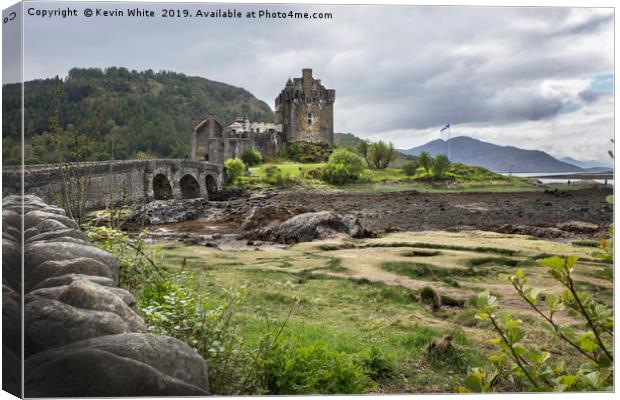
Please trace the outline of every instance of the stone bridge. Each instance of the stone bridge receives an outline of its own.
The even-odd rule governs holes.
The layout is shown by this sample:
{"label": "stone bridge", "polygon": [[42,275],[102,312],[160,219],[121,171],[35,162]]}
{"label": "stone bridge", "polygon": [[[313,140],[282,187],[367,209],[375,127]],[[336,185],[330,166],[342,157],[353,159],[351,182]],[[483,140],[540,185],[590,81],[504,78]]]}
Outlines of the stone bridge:
{"label": "stone bridge", "polygon": [[[24,193],[38,196],[48,203],[57,203],[62,189],[81,178],[84,183],[87,209],[104,208],[112,204],[140,202],[162,199],[205,198],[220,189],[223,178],[222,166],[208,162],[177,159],[159,159],[157,160],[136,160],[89,162],[80,165],[79,169],[72,167],[61,173],[58,166],[54,164],[40,165],[26,165],[24,169]],[[4,195],[20,194],[21,180],[21,168],[4,166],[2,171]],[[66,183],[62,184],[63,179]]]}

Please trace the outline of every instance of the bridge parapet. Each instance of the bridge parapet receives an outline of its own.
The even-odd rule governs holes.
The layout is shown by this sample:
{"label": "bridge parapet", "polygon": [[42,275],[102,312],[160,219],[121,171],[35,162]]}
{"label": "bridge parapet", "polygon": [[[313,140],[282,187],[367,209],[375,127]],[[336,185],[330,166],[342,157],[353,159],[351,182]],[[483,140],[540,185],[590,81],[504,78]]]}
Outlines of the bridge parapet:
{"label": "bridge parapet", "polygon": [[[207,197],[220,188],[223,175],[221,166],[209,162],[180,159],[157,159],[155,160],[127,160],[88,162],[80,165],[79,170],[71,168],[62,173],[56,164],[34,165],[26,165],[23,170],[24,186],[24,193],[37,195],[49,203],[57,202],[61,192],[63,177],[72,176],[86,177],[86,204],[89,209],[103,208],[109,205],[124,202],[138,202],[159,199]],[[3,195],[20,194],[22,171],[20,166],[3,167]]]}

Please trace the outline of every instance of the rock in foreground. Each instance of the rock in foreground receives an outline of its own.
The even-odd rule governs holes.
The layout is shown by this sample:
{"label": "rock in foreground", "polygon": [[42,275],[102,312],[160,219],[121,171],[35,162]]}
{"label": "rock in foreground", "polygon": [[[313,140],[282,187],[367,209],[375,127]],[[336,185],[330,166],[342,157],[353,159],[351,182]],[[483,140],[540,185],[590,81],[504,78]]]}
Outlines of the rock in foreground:
{"label": "rock in foreground", "polygon": [[363,227],[360,222],[355,216],[349,215],[342,216],[330,211],[322,211],[320,212],[315,212],[300,214],[290,218],[273,228],[262,228],[251,231],[243,236],[246,239],[268,241],[289,244],[293,243],[304,242],[331,237],[337,234],[345,234],[357,238],[369,237],[373,234]]}

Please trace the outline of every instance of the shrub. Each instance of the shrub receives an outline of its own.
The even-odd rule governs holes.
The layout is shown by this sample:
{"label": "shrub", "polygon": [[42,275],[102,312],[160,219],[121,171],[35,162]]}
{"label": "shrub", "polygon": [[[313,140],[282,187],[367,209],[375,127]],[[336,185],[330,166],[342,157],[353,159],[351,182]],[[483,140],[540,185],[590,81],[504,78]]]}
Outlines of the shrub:
{"label": "shrub", "polygon": [[258,345],[248,348],[239,333],[239,308],[243,303],[243,296],[239,293],[226,292],[225,297],[220,300],[211,299],[207,302],[185,288],[192,277],[175,276],[171,275],[165,279],[159,280],[144,290],[139,300],[141,312],[147,324],[149,333],[164,335],[174,337],[195,348],[209,365],[209,382],[212,393],[224,395],[262,394],[266,391],[263,364],[265,358],[271,355],[274,344],[288,320],[278,326],[267,329],[258,339]]}
{"label": "shrub", "polygon": [[317,342],[308,346],[299,346],[290,342],[285,345],[278,344],[264,361],[263,368],[265,372],[266,384],[269,394],[276,395],[311,394],[349,394],[362,393],[373,386],[372,382],[366,375],[362,367],[354,362],[352,358],[345,353],[328,350],[324,344]]}
{"label": "shrub", "polygon": [[410,176],[415,176],[417,172],[418,167],[420,166],[418,159],[417,158],[412,160],[411,160],[404,164],[401,168],[401,169],[405,175]]}
{"label": "shrub", "polygon": [[394,148],[392,143],[387,144],[382,141],[372,143],[368,149],[368,154],[369,166],[378,169],[384,169],[394,160],[396,156],[396,152]]}
{"label": "shrub", "polygon": [[360,361],[369,377],[376,382],[384,382],[395,376],[397,372],[397,368],[393,360],[388,358],[375,347],[372,347],[368,353],[362,355]]}
{"label": "shrub", "polygon": [[368,166],[370,166],[369,154],[369,150],[371,145],[371,142],[367,139],[363,139],[357,144],[355,149],[358,154],[367,162]]}
{"label": "shrub", "polygon": [[264,181],[270,185],[280,187],[286,187],[291,186],[297,183],[297,180],[291,177],[291,173],[288,171],[284,172],[279,168],[275,166],[270,166],[265,169],[265,176]]}
{"label": "shrub", "polygon": [[278,156],[293,161],[305,163],[317,163],[326,161],[333,150],[333,146],[325,142],[317,142],[319,143],[303,141],[298,141],[282,148],[278,150]]}
{"label": "shrub", "polygon": [[430,172],[433,165],[433,159],[431,155],[427,152],[423,150],[418,157],[418,161],[421,167],[422,166],[425,170],[427,175],[430,175]]}
{"label": "shrub", "polygon": [[[539,315],[551,329],[550,330],[567,349],[561,353],[571,354],[572,362],[568,365],[562,361],[555,361],[550,352],[531,341],[524,341],[528,333],[521,320],[500,312],[498,299],[487,291],[480,293],[475,301],[478,312],[476,318],[489,322],[499,337],[491,341],[500,348],[500,353],[489,356],[490,368],[473,368],[460,391],[484,392],[498,390],[497,382],[508,380],[519,382],[519,391],[613,391],[613,309],[593,299],[585,292],[578,290],[571,274],[579,257],[567,257],[551,257],[539,261],[540,265],[547,267],[551,276],[565,288],[562,295],[548,294],[542,298],[538,289],[527,286],[528,280],[522,269],[518,269],[509,279],[520,298]],[[583,324],[578,328],[568,325],[560,325],[555,315],[566,309]]]}
{"label": "shrub", "polygon": [[365,162],[361,157],[346,149],[341,148],[332,153],[326,166],[322,170],[321,178],[328,183],[339,185],[354,181],[359,178],[365,167]]}
{"label": "shrub", "polygon": [[425,303],[431,305],[435,309],[439,309],[441,304],[440,298],[434,289],[428,286],[424,286],[420,291],[420,300]]}
{"label": "shrub", "polygon": [[239,159],[235,158],[233,159],[229,159],[225,161],[224,165],[229,182],[234,184],[238,181],[240,177],[244,175],[245,171],[245,165],[243,161]]}
{"label": "shrub", "polygon": [[451,164],[447,156],[443,154],[436,155],[436,157],[432,165],[433,177],[440,179],[444,178],[446,174],[449,170]]}
{"label": "shrub", "polygon": [[261,152],[255,149],[247,149],[243,154],[241,158],[242,161],[246,164],[250,166],[254,166],[259,164],[263,161],[263,157]]}

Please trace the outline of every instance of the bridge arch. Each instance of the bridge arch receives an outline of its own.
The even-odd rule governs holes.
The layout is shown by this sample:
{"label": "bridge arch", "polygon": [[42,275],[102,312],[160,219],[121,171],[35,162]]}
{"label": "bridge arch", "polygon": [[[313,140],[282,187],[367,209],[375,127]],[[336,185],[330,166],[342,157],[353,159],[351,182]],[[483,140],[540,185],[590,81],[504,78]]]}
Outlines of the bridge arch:
{"label": "bridge arch", "polygon": [[179,186],[181,191],[181,197],[184,199],[198,198],[201,197],[200,185],[194,176],[190,174],[186,174],[181,178],[179,182]]}
{"label": "bridge arch", "polygon": [[154,199],[159,200],[167,200],[173,198],[173,193],[171,184],[168,178],[165,174],[161,173],[154,176],[153,182],[153,193]]}
{"label": "bridge arch", "polygon": [[211,175],[206,175],[205,180],[205,185],[207,192],[208,195],[210,195],[216,192],[217,192],[217,182],[216,178]]}

